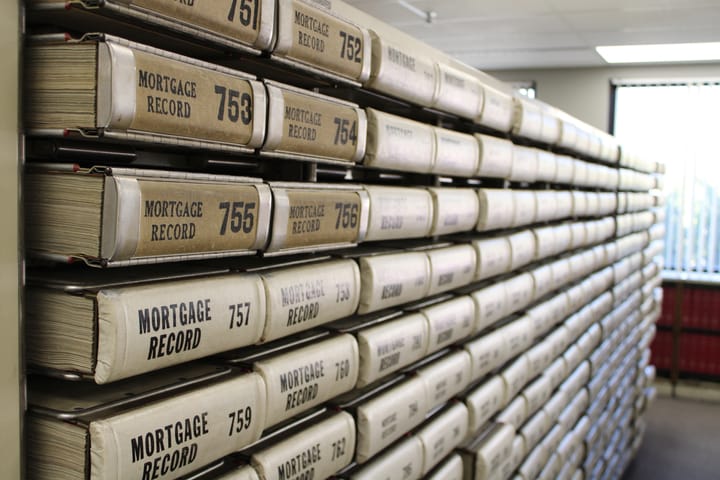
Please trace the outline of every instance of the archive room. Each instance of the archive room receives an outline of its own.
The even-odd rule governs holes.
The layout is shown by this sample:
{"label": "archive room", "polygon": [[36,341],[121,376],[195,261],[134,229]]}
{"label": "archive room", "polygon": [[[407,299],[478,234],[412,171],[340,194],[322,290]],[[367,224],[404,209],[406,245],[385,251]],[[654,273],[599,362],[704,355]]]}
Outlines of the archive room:
{"label": "archive room", "polygon": [[720,3],[714,0],[444,0],[9,0],[0,23],[0,139],[3,149],[0,299],[2,299],[0,478],[50,480],[536,480],[701,480],[718,478],[720,461],[720,160],[716,143],[720,92]]}

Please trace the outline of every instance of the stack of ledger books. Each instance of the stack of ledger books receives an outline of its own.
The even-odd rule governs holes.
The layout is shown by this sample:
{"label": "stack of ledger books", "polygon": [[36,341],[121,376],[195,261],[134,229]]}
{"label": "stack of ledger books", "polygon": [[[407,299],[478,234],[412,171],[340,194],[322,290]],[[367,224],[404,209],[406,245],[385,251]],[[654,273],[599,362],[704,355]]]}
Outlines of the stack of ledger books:
{"label": "stack of ledger books", "polygon": [[151,479],[318,480],[328,478],[364,480],[568,479],[618,477],[643,438],[643,414],[652,398],[649,350],[661,302],[662,198],[651,191],[661,184],[662,167],[623,151],[614,138],[548,105],[513,94],[510,88],[337,0],[235,0],[224,2],[145,0],[28,0],[28,31],[24,62],[24,119],[30,154],[24,172],[24,215],[28,271],[25,292],[25,349],[28,368],[28,412],[25,419],[27,473],[34,479]]}

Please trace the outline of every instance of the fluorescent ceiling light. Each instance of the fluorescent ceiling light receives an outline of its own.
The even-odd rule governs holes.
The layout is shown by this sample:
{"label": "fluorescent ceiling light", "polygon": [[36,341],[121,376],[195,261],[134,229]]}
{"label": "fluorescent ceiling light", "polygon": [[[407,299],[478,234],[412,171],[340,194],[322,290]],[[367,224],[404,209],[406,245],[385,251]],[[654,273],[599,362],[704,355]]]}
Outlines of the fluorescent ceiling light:
{"label": "fluorescent ceiling light", "polygon": [[702,43],[659,44],[649,45],[598,46],[595,51],[608,63],[649,63],[707,61],[720,60],[720,42]]}

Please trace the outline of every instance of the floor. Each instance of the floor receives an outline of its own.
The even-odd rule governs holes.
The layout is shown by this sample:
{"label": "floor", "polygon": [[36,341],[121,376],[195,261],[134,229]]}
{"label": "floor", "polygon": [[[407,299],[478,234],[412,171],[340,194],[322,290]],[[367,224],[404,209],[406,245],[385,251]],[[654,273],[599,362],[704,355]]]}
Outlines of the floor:
{"label": "floor", "polygon": [[686,382],[677,388],[675,397],[671,396],[669,385],[659,382],[658,387],[658,395],[648,414],[648,428],[640,451],[624,475],[623,480],[709,480],[720,479],[720,384],[703,384]]}

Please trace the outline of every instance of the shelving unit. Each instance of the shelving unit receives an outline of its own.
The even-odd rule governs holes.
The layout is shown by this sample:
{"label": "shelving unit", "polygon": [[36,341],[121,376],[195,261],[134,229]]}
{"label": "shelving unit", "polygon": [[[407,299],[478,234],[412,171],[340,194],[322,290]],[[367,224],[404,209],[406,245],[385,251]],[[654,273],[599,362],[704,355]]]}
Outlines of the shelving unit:
{"label": "shelving unit", "polygon": [[[576,272],[584,272],[586,278],[595,270],[585,264],[592,264],[605,267],[605,273],[613,271],[610,265],[623,263],[610,255],[610,253],[605,253],[604,249],[602,254],[603,261],[600,261],[600,254],[587,251],[594,258],[591,261],[588,256],[581,258],[578,256],[581,247],[588,247],[605,242],[610,243],[621,237],[631,237],[628,234],[643,229],[632,225],[626,225],[626,230],[621,234],[614,230],[605,236],[597,233],[597,225],[593,225],[594,235],[587,232],[592,229],[584,223],[580,225],[581,222],[600,222],[601,217],[617,217],[619,213],[626,212],[617,208],[604,213],[600,213],[598,196],[594,196],[595,210],[590,210],[588,206],[588,197],[584,193],[581,196],[584,200],[576,200],[571,196],[573,203],[586,201],[584,213],[577,213],[573,205],[571,214],[555,218],[550,216],[553,222],[559,224],[559,220],[567,223],[567,230],[563,230],[568,241],[566,247],[552,254],[542,255],[536,253],[536,241],[533,236],[531,249],[527,247],[531,259],[524,263],[518,261],[517,268],[508,267],[512,271],[503,271],[502,280],[510,280],[512,274],[517,274],[517,278],[524,274],[526,282],[519,282],[523,288],[518,296],[518,287],[515,287],[514,293],[517,296],[521,297],[519,301],[517,298],[512,302],[523,305],[512,310],[507,315],[502,315],[493,325],[486,325],[471,334],[479,334],[473,341],[485,334],[496,333],[499,328],[491,332],[490,328],[500,327],[502,328],[519,319],[523,311],[529,310],[529,307],[540,303],[540,300],[547,300],[550,291],[545,291],[542,295],[537,294],[537,299],[533,297],[536,295],[535,278],[529,272],[530,267],[527,265],[538,266],[540,261],[548,261],[544,266],[552,272],[546,278],[550,278],[555,274],[549,265],[550,258],[562,263],[558,270],[564,271],[564,276],[558,275],[565,281],[558,281],[557,285],[550,289],[554,295],[563,296],[563,301],[567,303],[567,312],[573,315],[576,311],[573,333],[576,334],[572,341],[568,340],[570,333],[564,333],[572,329],[562,323],[572,315],[567,315],[568,318],[564,314],[554,320],[552,328],[559,327],[555,330],[559,332],[562,329],[563,333],[559,335],[562,339],[559,344],[572,344],[566,351],[561,349],[553,354],[562,365],[566,364],[565,355],[577,362],[578,371],[567,366],[569,379],[572,371],[581,372],[575,375],[576,378],[582,378],[586,369],[589,372],[591,368],[595,370],[592,375],[602,372],[593,379],[589,373],[587,374],[587,384],[590,385],[591,382],[595,390],[600,391],[600,387],[604,387],[605,381],[610,387],[603,389],[605,397],[613,400],[607,404],[600,401],[592,402],[592,398],[586,401],[588,410],[592,409],[598,416],[602,412],[606,419],[612,415],[615,419],[613,428],[602,434],[605,435],[604,443],[601,442],[603,450],[594,452],[595,457],[606,453],[605,448],[612,453],[612,459],[607,459],[599,465],[604,468],[608,464],[608,470],[613,472],[611,460],[614,462],[614,468],[620,465],[619,455],[616,455],[616,448],[622,450],[624,446],[626,451],[631,447],[627,443],[627,438],[621,438],[619,431],[614,430],[622,420],[626,424],[626,433],[629,436],[629,418],[631,418],[630,393],[623,394],[622,399],[619,392],[630,392],[631,381],[637,378],[636,383],[645,382],[649,377],[645,376],[644,367],[637,367],[644,362],[629,354],[630,351],[639,356],[639,352],[632,350],[637,347],[629,341],[623,341],[618,330],[623,319],[620,314],[615,315],[617,323],[610,322],[614,337],[604,343],[604,350],[616,349],[616,355],[613,355],[613,361],[607,364],[615,363],[617,373],[609,368],[604,368],[603,362],[596,359],[601,356],[599,353],[595,359],[595,365],[591,367],[589,352],[581,351],[585,356],[580,356],[580,347],[574,345],[576,340],[580,344],[579,337],[584,336],[583,345],[594,342],[593,347],[599,346],[601,341],[598,333],[601,328],[600,319],[592,316],[597,314],[590,307],[591,301],[600,297],[591,297],[588,292],[594,287],[580,285],[582,275]],[[454,187],[469,187],[511,188],[511,189],[528,190],[530,188],[548,193],[557,188],[558,190],[575,190],[580,192],[597,193],[603,192],[618,201],[618,190],[624,190],[622,184],[616,184],[606,189],[598,179],[598,183],[588,182],[587,179],[576,182],[574,179],[564,181],[523,181],[522,178],[514,178],[512,182],[504,179],[450,178],[439,174],[406,173],[397,171],[374,170],[360,165],[348,165],[337,162],[307,161],[307,163],[288,159],[273,159],[266,162],[264,156],[260,155],[237,157],[233,159],[222,154],[198,155],[191,159],[192,155],[185,156],[177,150],[174,150],[169,161],[166,157],[156,164],[147,161],[152,155],[147,155],[147,152],[157,152],[158,148],[149,147],[146,151],[143,146],[137,148],[139,161],[133,164],[139,166],[168,167],[169,165],[180,170],[207,171],[212,173],[230,173],[236,175],[252,175],[261,177],[264,181],[343,182],[344,181],[360,182],[369,184],[403,184],[405,186],[426,186],[448,185]],[[8,348],[3,349],[3,355],[8,357],[3,359],[3,368],[8,368],[6,381],[3,386],[3,396],[8,397],[3,399],[4,413],[8,424],[5,433],[6,438],[10,437],[18,440],[13,442],[13,449],[9,445],[4,449],[0,460],[5,460],[3,463],[13,469],[6,478],[21,477],[21,467],[23,463],[20,442],[22,426],[22,395],[24,391],[23,367],[21,362],[22,341],[21,334],[21,322],[17,320],[22,318],[19,308],[12,312],[7,323],[15,328],[5,330],[6,343]],[[5,263],[6,274],[2,280],[5,281],[7,276],[9,279],[7,290],[2,292],[7,298],[4,298],[7,305],[19,305],[18,299],[21,297],[21,282],[17,279],[23,277],[17,273],[22,259],[19,247],[18,233],[23,230],[19,227],[18,212],[18,179],[21,171],[21,153],[18,151],[18,114],[11,119],[8,112],[18,112],[20,95],[11,95],[6,101],[13,103],[4,109],[6,117],[3,118],[1,142],[10,150],[11,145],[14,154],[8,155],[8,164],[12,161],[12,171],[19,173],[9,176],[5,181],[13,184],[9,188],[4,188],[1,193],[5,196],[6,210],[12,218],[13,228],[6,228],[3,234],[8,237],[7,241],[12,246],[6,250],[14,253]],[[455,115],[439,112],[429,108],[421,108],[377,93],[362,91],[357,87],[349,87],[345,85],[328,85],[328,82],[317,81],[308,77],[308,83],[320,90],[320,93],[327,93],[350,101],[357,101],[361,107],[380,106],[393,113],[397,113],[426,123],[457,130],[465,133],[492,132],[507,138],[512,135],[504,133],[474,124],[468,119],[461,119]],[[609,282],[603,289],[604,300],[600,301],[599,311],[606,307],[609,309],[608,299],[612,299],[611,294],[615,296],[614,300],[618,305],[611,305],[619,310],[624,304],[628,313],[631,310],[635,311],[633,314],[633,321],[638,324],[634,332],[635,337],[640,337],[640,308],[638,301],[643,297],[636,291],[632,301],[629,299],[629,290],[637,290],[638,282],[645,280],[635,267],[620,265],[617,270],[625,272],[614,274],[625,282],[621,285],[619,280],[611,287]],[[20,32],[18,26],[3,29],[2,36],[14,36],[3,44],[12,49],[15,55],[3,55],[3,62],[7,63],[2,75],[3,82],[7,80],[8,85],[2,84],[7,92],[20,92],[18,54],[20,48]],[[514,354],[487,372],[478,375],[473,381],[473,388],[477,387],[485,375],[494,375],[495,379],[500,379],[500,373],[504,374],[511,370],[515,373],[522,369],[521,356],[523,361],[530,362],[525,350],[514,351],[508,346],[507,351]],[[589,154],[589,146],[585,147],[585,153],[579,147],[576,156],[585,164],[583,168],[586,173],[592,171],[588,168],[592,164],[602,165],[602,169],[617,169],[613,162],[618,159],[603,158],[603,153]],[[414,298],[413,301],[398,306],[396,303],[384,308],[383,312],[388,318],[407,315],[421,308],[421,301],[427,301],[427,298]],[[472,283],[469,281],[451,292],[443,292],[448,295],[444,298],[438,296],[431,301],[444,301],[450,298],[450,293],[465,296],[469,294],[476,288],[481,289],[487,287],[491,282],[497,282],[498,278],[482,278],[487,281],[480,283],[479,281]],[[530,224],[550,225],[547,219],[509,224],[506,226],[508,229],[498,229],[492,234],[520,233],[520,228],[525,229],[525,235],[534,236],[530,233]],[[529,349],[533,342],[545,341],[551,334],[545,336],[551,330],[549,325],[547,330],[538,329],[538,332],[531,332],[529,327],[522,332],[523,344],[526,342]],[[408,369],[397,371],[394,379],[387,376],[383,382],[388,381],[377,388],[389,388],[390,380],[399,382],[401,380],[409,379],[413,374],[410,369],[418,369],[418,363],[404,365]],[[425,425],[438,418],[430,416],[436,414],[441,407],[449,410],[463,403],[457,402],[455,396],[435,406],[436,410],[428,408]],[[552,146],[537,139],[533,141],[515,136],[513,139],[517,144],[526,144],[549,150]],[[28,148],[53,148],[58,145],[76,146],[65,142],[55,144],[51,141],[44,143],[33,138],[33,141],[28,143]],[[72,160],[79,151],[70,149],[68,151],[53,151],[53,160]],[[516,392],[509,397],[510,402],[513,398],[519,399],[521,396],[520,389],[525,387],[525,383],[532,380],[524,377],[527,373],[523,373],[517,377],[522,377],[522,382],[512,388],[518,387]],[[381,33],[389,38],[400,38],[406,40],[402,34],[393,30],[384,30],[385,27],[377,25]],[[137,159],[135,149],[122,150],[124,162]],[[582,238],[582,240],[569,240],[573,236],[569,222],[575,220],[580,233],[576,238]],[[459,337],[451,346],[462,351],[463,345],[461,344],[470,338],[469,332],[466,337]],[[628,256],[633,252],[638,264],[643,256],[639,247],[636,249],[631,248],[627,251]],[[101,149],[100,144],[87,143],[86,145],[78,142],[77,146],[88,146],[86,154],[92,154],[93,148]],[[429,48],[427,54],[431,58],[443,58],[445,61],[450,61],[441,54]],[[413,242],[408,242],[408,245],[401,245],[399,240],[391,246],[398,249],[412,248]],[[18,11],[13,15],[8,14],[3,22],[16,21],[20,19]],[[461,71],[469,72],[468,67],[450,60],[452,66]],[[583,395],[589,398],[584,389],[585,383],[580,382],[573,394],[583,390]],[[623,332],[629,334],[632,322],[622,323]],[[572,289],[574,291],[574,298],[569,295],[565,299],[563,291]],[[488,86],[499,86],[495,79],[487,78]],[[552,468],[548,467],[548,472],[560,467],[557,465],[559,456],[555,458]],[[361,326],[369,327],[374,319],[362,318],[362,321],[367,322]],[[372,26],[376,22],[368,17],[359,16]],[[646,305],[653,305],[654,300],[645,294]],[[637,412],[644,408],[645,394],[639,394],[643,398],[641,407],[635,407]],[[524,192],[534,199],[532,205],[537,205],[535,193]],[[567,389],[572,390],[577,382],[569,380],[564,383],[572,385]],[[312,424],[312,418],[303,419],[305,427]],[[416,424],[411,429],[417,435],[420,424]],[[543,445],[543,449],[547,451],[549,458],[554,448],[547,448]],[[423,241],[427,244],[438,239],[425,238]],[[651,312],[642,312],[642,319],[649,317]],[[502,240],[507,242],[510,251],[514,248],[510,240]],[[533,220],[535,217],[535,206],[533,206],[530,216]],[[583,324],[592,317],[592,327]],[[574,264],[569,259],[571,254],[576,254]],[[633,271],[635,276],[631,283],[629,271]],[[538,380],[544,370],[541,367],[537,373]],[[641,387],[646,387],[644,384],[636,386],[636,390],[644,391]],[[644,345],[647,335],[643,335],[642,342],[635,342]],[[625,358],[619,350],[624,350],[629,355]],[[557,393],[563,393],[558,398],[564,397],[564,390],[558,389]],[[596,434],[606,427],[597,427],[595,430]],[[513,422],[502,420],[506,427]],[[580,316],[581,307],[584,308],[584,317]],[[298,72],[293,70],[292,74],[294,80]],[[555,438],[561,429],[555,428]],[[555,418],[548,416],[554,426]],[[632,224],[636,220],[625,217]],[[631,374],[621,376],[620,373],[631,372]],[[551,391],[553,391],[557,385],[548,391],[548,399]],[[570,153],[560,148],[556,151]],[[597,152],[604,148],[604,145],[598,147]],[[503,382],[508,383],[506,377],[502,377]],[[617,144],[614,145],[616,154],[618,151]],[[474,453],[470,450],[465,452],[471,455]],[[613,282],[616,280],[612,273],[608,276],[613,277]],[[508,265],[512,265],[513,261],[508,260]],[[602,145],[602,140],[598,137],[597,140]],[[629,190],[635,189],[635,186],[628,187]],[[527,327],[529,321],[521,325]],[[580,413],[585,407],[577,409]],[[351,257],[353,253],[344,253]],[[541,380],[549,385],[545,378]],[[13,412],[10,406],[16,406]],[[588,330],[581,330],[579,325]],[[540,413],[538,408],[533,413]],[[524,298],[527,298],[527,302],[523,304]],[[339,328],[335,325],[328,328]],[[557,128],[561,128],[558,120]],[[323,335],[331,335],[325,331]],[[514,213],[511,215],[514,223]],[[510,372],[507,376],[513,378]],[[558,378],[558,384],[563,379]],[[553,426],[548,424],[548,430]],[[643,370],[642,376],[638,371]],[[519,249],[521,252],[523,249],[522,245]],[[620,249],[615,245],[617,252]],[[616,287],[619,289],[616,296]],[[449,350],[442,351],[448,354]],[[429,352],[428,355],[432,355],[434,352]],[[619,173],[615,179],[620,178]],[[639,305],[631,304],[633,301]],[[606,259],[612,258],[612,262]],[[604,279],[600,278],[600,284]],[[634,285],[632,289],[628,285]],[[584,298],[582,302],[578,298]],[[606,331],[609,337],[610,331]],[[620,419],[620,413],[624,413]],[[432,464],[429,469],[436,465]],[[481,430],[475,432],[477,435]],[[475,72],[478,76],[481,73]],[[515,436],[515,429],[512,430]],[[357,317],[352,317],[354,321]],[[598,421],[598,425],[603,423]],[[557,341],[553,344],[558,345]],[[568,366],[571,362],[567,361]],[[576,269],[574,273],[571,270]],[[548,345],[552,342],[546,342]],[[442,460],[436,459],[439,462]]]}

